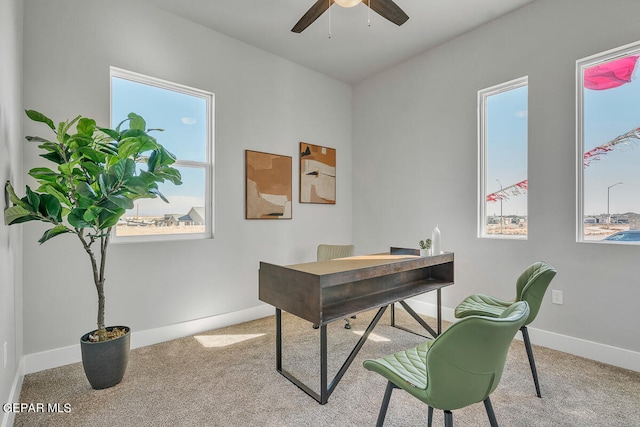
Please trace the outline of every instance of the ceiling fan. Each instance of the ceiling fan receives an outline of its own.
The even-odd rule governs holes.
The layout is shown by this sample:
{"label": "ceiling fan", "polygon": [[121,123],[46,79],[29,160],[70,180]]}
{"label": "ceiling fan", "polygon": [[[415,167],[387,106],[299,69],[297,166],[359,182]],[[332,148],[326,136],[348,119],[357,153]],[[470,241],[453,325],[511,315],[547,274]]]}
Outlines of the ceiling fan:
{"label": "ceiling fan", "polygon": [[343,7],[353,7],[360,3],[364,4],[383,17],[399,26],[405,23],[409,18],[407,14],[392,0],[317,0],[315,4],[304,14],[292,29],[291,32],[300,33],[310,25],[328,9],[334,2]]}

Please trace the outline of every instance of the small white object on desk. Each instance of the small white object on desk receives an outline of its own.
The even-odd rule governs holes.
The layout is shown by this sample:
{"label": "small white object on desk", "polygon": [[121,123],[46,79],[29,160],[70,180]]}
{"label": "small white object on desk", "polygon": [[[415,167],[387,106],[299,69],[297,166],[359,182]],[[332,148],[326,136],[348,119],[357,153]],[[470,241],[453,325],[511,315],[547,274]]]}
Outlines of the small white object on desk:
{"label": "small white object on desk", "polygon": [[437,225],[436,225],[432,233],[432,254],[434,255],[438,255],[441,253],[440,246],[441,235],[440,230]]}

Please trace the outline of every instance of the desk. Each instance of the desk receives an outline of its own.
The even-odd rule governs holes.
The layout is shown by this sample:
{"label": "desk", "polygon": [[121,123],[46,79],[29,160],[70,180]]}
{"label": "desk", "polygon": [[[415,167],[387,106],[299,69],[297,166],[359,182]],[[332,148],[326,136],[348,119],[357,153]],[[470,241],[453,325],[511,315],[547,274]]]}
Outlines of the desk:
{"label": "desk", "polygon": [[[274,306],[276,310],[276,370],[321,404],[325,404],[333,391],[389,305],[399,302],[432,336],[437,336],[441,331],[441,288],[453,284],[454,266],[454,256],[451,252],[429,257],[412,255],[415,251],[393,248],[390,253],[367,255],[285,266],[260,262],[259,279],[259,299]],[[282,309],[319,326],[320,332],[320,395],[282,368],[282,330],[281,315]],[[329,385],[327,379],[327,323],[379,307],[377,313],[343,365]],[[437,290],[437,331],[435,331],[408,306],[404,300],[433,290]]]}

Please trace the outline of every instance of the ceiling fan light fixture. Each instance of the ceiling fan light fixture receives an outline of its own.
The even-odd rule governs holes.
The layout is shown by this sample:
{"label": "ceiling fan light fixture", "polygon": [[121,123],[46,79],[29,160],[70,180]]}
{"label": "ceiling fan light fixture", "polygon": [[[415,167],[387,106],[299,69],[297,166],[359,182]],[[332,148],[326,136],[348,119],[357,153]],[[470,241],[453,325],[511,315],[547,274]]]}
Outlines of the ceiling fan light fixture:
{"label": "ceiling fan light fixture", "polygon": [[353,7],[359,4],[363,0],[334,0],[335,3],[342,7],[347,8]]}

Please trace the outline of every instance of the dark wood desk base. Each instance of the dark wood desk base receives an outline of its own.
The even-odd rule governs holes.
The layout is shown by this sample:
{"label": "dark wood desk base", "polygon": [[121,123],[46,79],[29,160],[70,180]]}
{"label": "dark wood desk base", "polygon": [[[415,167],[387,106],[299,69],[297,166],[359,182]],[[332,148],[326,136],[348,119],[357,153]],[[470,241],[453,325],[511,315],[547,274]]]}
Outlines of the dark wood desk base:
{"label": "dark wood desk base", "polygon": [[[259,273],[259,299],[274,306],[276,310],[276,370],[321,404],[325,404],[386,310],[391,305],[391,325],[396,327],[395,322],[394,304],[399,303],[433,338],[441,332],[441,288],[454,284],[454,254],[446,253],[428,257],[418,257],[416,249],[391,248],[390,253],[358,256],[326,261],[283,266],[261,262]],[[320,326],[320,390],[319,394],[284,369],[282,365],[282,310]],[[332,381],[328,383],[327,366],[327,324],[365,311],[378,309],[377,313]],[[437,291],[437,329],[433,329],[405,303],[406,299],[432,291]]]}
{"label": "dark wood desk base", "polygon": [[[376,314],[333,379],[328,384],[328,377],[327,366],[328,362],[327,343],[327,323],[320,325],[320,395],[282,367],[282,310],[276,307],[276,367],[277,371],[311,397],[321,404],[326,404],[329,398],[367,340],[370,334],[378,323],[389,305],[379,308]],[[434,338],[440,334],[442,329],[441,306],[441,289],[437,289],[438,308],[437,319],[437,332],[432,328],[403,300],[397,302]],[[417,333],[395,324],[395,310],[394,303],[391,303],[391,326],[412,333]]]}

